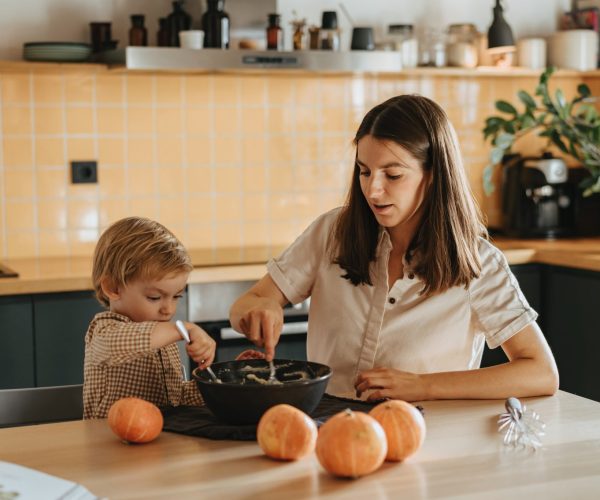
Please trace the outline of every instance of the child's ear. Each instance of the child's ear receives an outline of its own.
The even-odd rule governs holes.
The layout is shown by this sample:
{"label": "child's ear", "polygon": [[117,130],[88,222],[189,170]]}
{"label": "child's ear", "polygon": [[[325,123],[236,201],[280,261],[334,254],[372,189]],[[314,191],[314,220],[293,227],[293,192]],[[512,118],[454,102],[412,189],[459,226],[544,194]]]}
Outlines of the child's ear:
{"label": "child's ear", "polygon": [[105,277],[101,279],[100,284],[102,291],[106,297],[110,300],[118,300],[120,296],[119,288],[109,277]]}

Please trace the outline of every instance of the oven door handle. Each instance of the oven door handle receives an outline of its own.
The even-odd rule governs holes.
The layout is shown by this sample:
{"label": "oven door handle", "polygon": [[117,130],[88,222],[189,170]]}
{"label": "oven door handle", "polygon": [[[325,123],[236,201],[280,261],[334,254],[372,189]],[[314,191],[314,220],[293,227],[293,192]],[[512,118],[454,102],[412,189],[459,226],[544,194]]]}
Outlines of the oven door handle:
{"label": "oven door handle", "polygon": [[[284,323],[282,328],[281,335],[298,334],[307,333],[308,327],[308,322],[292,322]],[[235,339],[244,338],[246,337],[242,334],[229,327],[230,328],[222,328],[220,331],[220,338],[224,340],[231,339]]]}

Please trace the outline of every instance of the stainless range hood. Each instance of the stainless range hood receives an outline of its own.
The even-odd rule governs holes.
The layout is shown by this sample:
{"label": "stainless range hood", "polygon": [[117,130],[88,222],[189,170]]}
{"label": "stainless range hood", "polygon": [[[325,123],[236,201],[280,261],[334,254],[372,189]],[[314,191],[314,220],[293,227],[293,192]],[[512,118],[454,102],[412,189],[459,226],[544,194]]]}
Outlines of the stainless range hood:
{"label": "stainless range hood", "polygon": [[123,66],[129,70],[162,71],[215,71],[238,70],[297,70],[338,73],[343,72],[397,72],[402,69],[401,53],[392,51],[352,51],[344,52],[322,51],[259,51],[232,49],[227,50],[217,49],[189,49],[165,47],[126,47],[128,48],[105,52],[99,55],[98,61],[113,65]]}

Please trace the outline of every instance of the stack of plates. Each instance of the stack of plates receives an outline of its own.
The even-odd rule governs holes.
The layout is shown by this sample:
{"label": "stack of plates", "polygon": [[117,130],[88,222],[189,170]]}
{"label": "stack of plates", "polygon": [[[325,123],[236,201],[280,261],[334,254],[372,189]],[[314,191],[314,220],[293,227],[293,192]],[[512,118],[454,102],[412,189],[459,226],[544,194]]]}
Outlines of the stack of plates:
{"label": "stack of plates", "polygon": [[92,52],[92,48],[90,44],[71,42],[30,42],[24,44],[23,53],[24,60],[33,61],[64,62],[82,62],[88,60]]}

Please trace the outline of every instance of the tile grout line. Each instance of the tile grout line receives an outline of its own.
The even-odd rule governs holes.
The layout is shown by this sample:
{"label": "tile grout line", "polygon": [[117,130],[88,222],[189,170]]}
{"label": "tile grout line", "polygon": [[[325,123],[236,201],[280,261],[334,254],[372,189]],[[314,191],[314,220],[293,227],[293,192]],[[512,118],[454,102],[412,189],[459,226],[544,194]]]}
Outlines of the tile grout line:
{"label": "tile grout line", "polygon": [[[34,240],[35,242],[34,247],[36,256],[40,256],[40,237],[39,218],[38,214],[39,208],[39,203],[37,193],[37,174],[38,170],[37,166],[35,140],[36,136],[35,131],[35,101],[33,79],[33,73],[30,71],[29,76],[30,112],[32,137],[31,140],[31,158],[33,169],[32,187],[34,195],[33,203],[34,217],[34,228],[36,228]],[[63,77],[61,77],[61,84],[63,81]],[[63,90],[61,85],[61,91]]]}
{"label": "tile grout line", "polygon": [[162,197],[159,192],[160,184],[160,176],[159,172],[160,166],[158,159],[158,148],[157,115],[156,103],[157,99],[157,75],[152,75],[151,80],[151,97],[152,133],[152,165],[153,189],[155,194],[152,214],[152,218],[162,223],[161,219],[163,216],[161,208]]}
{"label": "tile grout line", "polygon": [[[1,257],[6,259],[8,251],[7,223],[6,212],[6,196],[7,198],[5,175],[6,169],[4,163],[4,140],[0,140],[0,168],[1,182],[0,186],[1,190],[0,203],[0,212],[2,223],[2,252]],[[4,101],[3,99],[4,79],[0,77],[0,130],[2,137],[4,137],[3,128],[3,119]]]}
{"label": "tile grout line", "polygon": [[68,257],[73,255],[73,249],[72,234],[70,228],[70,223],[69,208],[70,203],[69,188],[69,161],[68,144],[67,123],[64,90],[61,85],[61,90],[62,104],[61,108],[62,112],[62,123],[61,123],[63,132],[62,136],[63,140],[63,172],[66,172],[63,178],[65,185],[65,194],[64,201],[66,216],[66,230],[67,252]]}
{"label": "tile grout line", "polygon": [[183,182],[186,187],[183,191],[184,196],[183,203],[184,212],[183,219],[183,236],[185,241],[189,241],[191,232],[190,218],[189,214],[191,201],[190,200],[189,177],[189,161],[187,143],[188,139],[187,128],[184,111],[187,97],[187,77],[182,74],[179,78],[180,97],[178,105],[180,126],[179,135],[179,140],[182,159],[181,165],[183,172]]}

